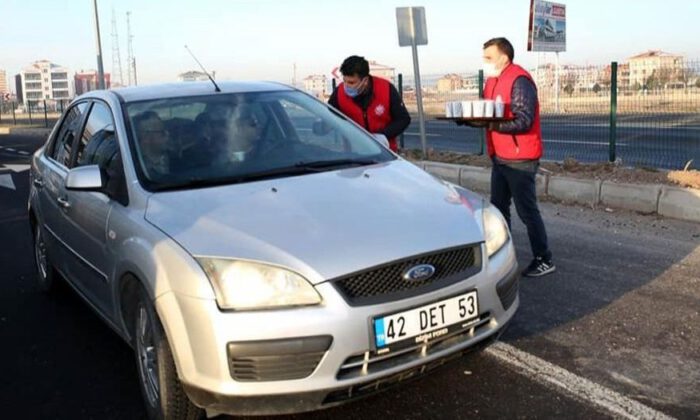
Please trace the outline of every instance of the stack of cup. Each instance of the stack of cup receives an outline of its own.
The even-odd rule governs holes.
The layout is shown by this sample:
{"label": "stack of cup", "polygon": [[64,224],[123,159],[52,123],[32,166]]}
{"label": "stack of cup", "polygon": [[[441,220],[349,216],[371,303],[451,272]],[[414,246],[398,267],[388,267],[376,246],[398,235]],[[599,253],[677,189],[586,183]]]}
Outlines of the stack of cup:
{"label": "stack of cup", "polygon": [[472,102],[472,107],[473,115],[471,115],[475,118],[483,118],[485,113],[485,105],[484,101],[478,100]]}
{"label": "stack of cup", "polygon": [[492,117],[502,118],[504,114],[504,106],[503,102],[498,100],[500,96],[496,101],[492,100],[460,101],[455,101],[447,102],[445,106],[445,113],[446,117],[451,118],[494,118]]}
{"label": "stack of cup", "polygon": [[464,118],[471,118],[472,116],[472,102],[470,101],[462,101],[461,103],[462,111],[462,115],[460,115]]}

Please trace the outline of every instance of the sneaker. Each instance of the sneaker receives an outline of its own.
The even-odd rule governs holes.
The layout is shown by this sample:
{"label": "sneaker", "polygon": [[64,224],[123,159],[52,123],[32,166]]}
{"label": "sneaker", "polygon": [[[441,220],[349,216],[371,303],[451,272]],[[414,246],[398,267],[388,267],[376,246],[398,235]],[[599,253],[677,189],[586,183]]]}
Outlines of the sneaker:
{"label": "sneaker", "polygon": [[551,260],[546,260],[540,257],[536,257],[524,271],[523,269],[522,275],[526,277],[539,277],[552,273],[557,270],[555,266]]}

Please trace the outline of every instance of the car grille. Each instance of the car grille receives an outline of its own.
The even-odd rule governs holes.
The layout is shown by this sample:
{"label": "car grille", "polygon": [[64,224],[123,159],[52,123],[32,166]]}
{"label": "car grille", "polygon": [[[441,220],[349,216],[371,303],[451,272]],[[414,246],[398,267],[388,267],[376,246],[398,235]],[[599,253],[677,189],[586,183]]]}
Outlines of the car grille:
{"label": "car grille", "polygon": [[[410,297],[441,288],[465,279],[479,272],[481,265],[480,245],[469,245],[416,256],[392,262],[333,280],[332,282],[351,306],[359,306],[382,303]],[[406,281],[403,277],[404,273],[411,268],[423,264],[431,264],[435,269],[433,276],[423,281]]]}
{"label": "car grille", "polygon": [[229,368],[233,379],[244,382],[273,381],[300,379],[307,377],[313,373],[333,341],[331,336],[316,336],[314,337],[297,337],[273,340],[238,342],[228,343]]}
{"label": "car grille", "polygon": [[410,380],[418,378],[442,366],[459,359],[465,355],[482,349],[486,347],[496,340],[499,334],[492,334],[474,345],[425,364],[405,370],[390,376],[336,390],[328,394],[323,401],[323,405],[336,404],[353,400],[382,391],[400,383]]}
{"label": "car grille", "polygon": [[491,323],[491,316],[489,312],[481,315],[475,323],[466,329],[442,337],[425,345],[421,344],[384,354],[378,354],[375,350],[365,353],[352,356],[346,359],[338,371],[336,378],[340,380],[355,378],[397,367],[448,349],[468,340],[478,339],[485,336],[495,328]]}
{"label": "car grille", "polygon": [[314,371],[321,360],[325,352],[313,353],[298,355],[267,356],[245,357],[231,358],[231,374],[233,378],[238,381],[248,382],[259,381],[273,381],[299,379],[309,376]]}

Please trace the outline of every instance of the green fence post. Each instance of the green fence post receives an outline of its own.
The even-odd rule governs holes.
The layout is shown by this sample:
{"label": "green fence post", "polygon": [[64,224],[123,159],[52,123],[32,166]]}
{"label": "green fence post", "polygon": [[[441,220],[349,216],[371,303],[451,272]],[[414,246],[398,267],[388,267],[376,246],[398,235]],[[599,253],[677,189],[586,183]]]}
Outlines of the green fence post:
{"label": "green fence post", "polygon": [[[397,78],[398,84],[398,89],[399,95],[403,102],[403,77],[402,73],[399,73]],[[399,142],[401,150],[402,149],[404,149],[404,136],[403,132],[401,133],[399,137]]]}
{"label": "green fence post", "polygon": [[336,90],[337,84],[336,80],[334,77],[332,80],[332,91],[334,92]]}
{"label": "green fence post", "polygon": [[31,107],[31,101],[28,100],[26,105],[26,109],[28,113],[29,119],[29,125],[31,125],[33,124],[32,120]]}
{"label": "green fence post", "polygon": [[[478,75],[478,89],[479,99],[483,99],[484,95],[484,74],[483,70],[479,70]],[[481,129],[480,132],[480,150],[479,155],[484,155],[485,151],[485,144],[486,140],[485,129]]]}
{"label": "green fence post", "polygon": [[616,134],[617,106],[617,78],[618,62],[611,62],[611,87],[610,100],[611,98],[610,107],[610,126],[609,149],[609,162],[615,162],[616,158]]}
{"label": "green fence post", "polygon": [[46,100],[43,101],[44,111],[45,123],[45,127],[48,128],[47,108],[46,104]]}

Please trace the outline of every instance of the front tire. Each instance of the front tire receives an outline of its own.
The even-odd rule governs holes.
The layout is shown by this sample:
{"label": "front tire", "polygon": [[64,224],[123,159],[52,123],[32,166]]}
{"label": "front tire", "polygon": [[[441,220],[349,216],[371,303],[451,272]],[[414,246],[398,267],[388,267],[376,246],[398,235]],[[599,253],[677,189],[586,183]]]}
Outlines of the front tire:
{"label": "front tire", "polygon": [[171,349],[153,305],[144,290],[140,288],[134,309],[132,334],[138,370],[139,383],[149,418],[158,420],[165,419],[190,420],[203,418],[204,411],[193,404],[187,396],[178,377]]}

